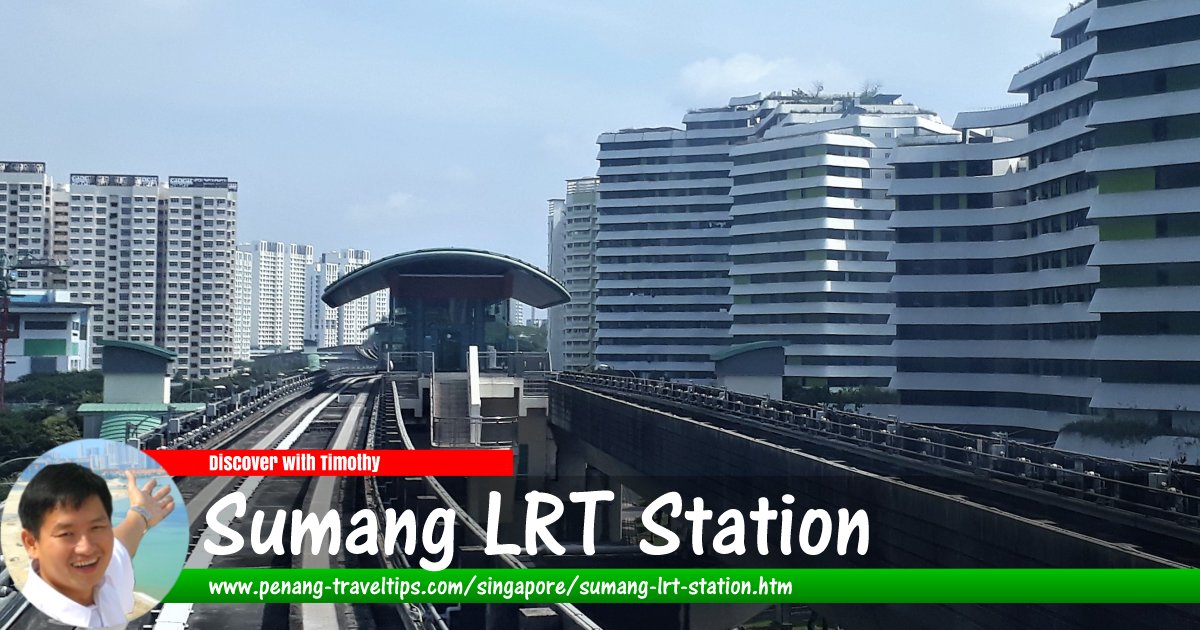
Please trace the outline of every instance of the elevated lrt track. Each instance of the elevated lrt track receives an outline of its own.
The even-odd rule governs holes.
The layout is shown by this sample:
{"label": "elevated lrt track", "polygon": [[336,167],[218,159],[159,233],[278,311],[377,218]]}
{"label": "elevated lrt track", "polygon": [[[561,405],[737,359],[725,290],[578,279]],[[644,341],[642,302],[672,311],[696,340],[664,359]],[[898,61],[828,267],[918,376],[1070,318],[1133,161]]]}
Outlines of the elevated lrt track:
{"label": "elevated lrt track", "polygon": [[1200,473],[1170,464],[1154,465],[1088,456],[1009,440],[1004,434],[979,435],[753,396],[710,387],[605,375],[562,373],[555,376],[559,383],[584,388],[794,449],[867,472],[890,477],[1058,527],[1160,558],[1165,566],[1200,567]]}
{"label": "elevated lrt track", "polygon": [[[364,479],[364,507],[374,510],[382,524],[386,509],[402,510],[406,507],[421,510],[441,507],[454,510],[463,535],[455,556],[464,567],[464,558],[488,558],[500,568],[529,569],[518,557],[508,555],[483,556],[480,552],[486,541],[486,531],[461,506],[439,480],[433,477],[398,479],[383,479],[371,477]],[[375,604],[370,606],[373,618],[380,628],[404,628],[408,630],[446,630],[453,628],[485,627],[481,617],[470,623],[471,613],[462,607],[426,604],[398,603],[389,605]],[[416,449],[408,432],[398,403],[397,382],[385,383],[367,430],[367,449]],[[599,626],[572,604],[550,604],[558,617],[561,630],[601,630]],[[385,568],[411,568],[416,566],[420,558],[396,552],[380,556]],[[424,504],[412,505],[416,501]]]}
{"label": "elevated lrt track", "polygon": [[[324,387],[311,377],[297,381],[280,393],[253,405],[253,413],[243,409],[209,421],[182,433],[169,448],[220,449],[332,449],[331,440],[337,435],[361,436],[361,412],[367,405],[368,394],[378,377],[363,375],[345,375],[330,380]],[[206,534],[205,514],[214,501],[237,489],[248,494],[248,513],[261,509],[272,515],[275,509],[318,509],[307,504],[311,477],[175,477],[175,482],[184,498],[192,537],[186,567],[218,566],[223,567],[262,566],[262,560],[248,551],[215,559],[196,547]],[[188,627],[199,628],[286,627],[292,614],[288,605],[222,605],[160,604],[149,614],[130,623],[126,630],[181,630]],[[55,624],[17,593],[0,601],[0,613],[9,613],[0,619],[0,630],[39,630]],[[271,566],[287,567],[298,566],[290,555],[272,558]],[[232,527],[248,539],[249,519]],[[322,500],[336,503],[336,494],[328,494]]]}
{"label": "elevated lrt track", "polygon": [[[330,483],[341,478],[285,477],[218,477],[203,488],[188,506],[193,535],[193,545],[186,564],[188,568],[240,568],[255,567],[288,568],[307,566],[303,557],[292,557],[290,550],[265,558],[253,552],[248,544],[238,553],[215,557],[204,550],[203,543],[208,540],[218,543],[217,536],[206,528],[206,513],[215,500],[234,491],[247,495],[246,515],[261,511],[270,516],[281,510],[290,515],[292,509],[323,513],[340,506],[339,497],[319,481],[328,479]],[[335,439],[340,439],[344,449],[358,435],[363,411],[376,377],[351,378],[331,391],[311,398],[290,413],[278,425],[266,422],[226,446],[231,449],[335,449]],[[168,604],[163,607],[155,622],[154,630],[181,630],[187,627],[210,628],[255,627],[272,628],[289,626],[296,615],[294,607],[286,604]],[[216,516],[246,540],[250,540],[251,520],[246,518],[235,521],[231,508]]]}

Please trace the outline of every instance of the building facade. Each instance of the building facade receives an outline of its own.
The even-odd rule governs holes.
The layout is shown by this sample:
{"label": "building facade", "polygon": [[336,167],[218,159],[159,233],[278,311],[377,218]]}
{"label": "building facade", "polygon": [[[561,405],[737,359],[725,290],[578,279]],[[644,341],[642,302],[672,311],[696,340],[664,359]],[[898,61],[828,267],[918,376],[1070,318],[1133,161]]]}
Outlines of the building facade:
{"label": "building facade", "polygon": [[942,138],[954,132],[934,114],[900,102],[895,94],[853,98],[796,100],[783,106],[775,125],[754,141],[731,148],[733,178],[730,238],[731,315],[730,342],[733,346],[762,342],[786,342],[784,374],[800,386],[821,388],[886,387],[894,373],[894,325],[888,322],[894,303],[888,288],[895,265],[887,258],[894,238],[888,224],[895,203],[886,194],[892,179],[891,154],[898,140],[909,138]]}
{"label": "building facade", "polygon": [[308,270],[313,264],[313,246],[264,241],[238,245],[239,254],[248,254],[249,307],[244,317],[248,317],[249,341],[249,354],[259,354],[302,350],[305,337],[308,308]]}
{"label": "building facade", "polygon": [[234,317],[233,332],[235,360],[250,361],[251,338],[251,323],[253,268],[253,252],[244,251],[239,247],[234,253],[234,302],[233,307]]}
{"label": "building facade", "polygon": [[388,319],[388,291],[381,291],[361,297],[335,309],[327,306],[320,300],[325,288],[345,275],[371,262],[371,253],[366,250],[347,249],[324,253],[307,268],[306,283],[308,288],[307,303],[306,339],[313,341],[319,347],[327,347],[362,343],[370,334],[368,326]]}
{"label": "building facade", "polygon": [[705,381],[714,379],[713,356],[733,344],[782,339],[789,342],[787,372],[810,386],[886,385],[893,369],[887,288],[892,266],[886,259],[890,236],[885,225],[892,205],[886,198],[890,151],[898,136],[950,133],[935,115],[899,101],[899,96],[870,93],[824,97],[796,91],[788,95],[777,93],[731,99],[726,107],[695,110],[684,117],[684,128],[633,129],[600,136],[596,250],[596,361],[619,371]]}
{"label": "building facade", "polygon": [[[11,262],[47,259],[54,255],[54,202],[53,183],[42,162],[0,162],[0,204],[4,209],[4,221],[0,228],[0,251],[11,258]],[[11,289],[40,289],[47,285],[49,271],[42,269],[17,269],[15,282],[10,283]]]}
{"label": "building facade", "polygon": [[[0,186],[6,195],[4,245],[6,255],[65,262],[63,269],[18,271],[18,286],[26,288],[56,288],[69,290],[72,301],[92,307],[88,337],[120,339],[163,346],[179,354],[178,368],[193,377],[218,376],[228,372],[233,362],[232,282],[237,183],[224,178],[170,177],[165,184],[154,175],[74,174],[66,184],[55,185],[45,173],[45,163],[4,163],[0,171]],[[92,365],[100,366],[99,349],[93,345]]]}
{"label": "building facade", "polygon": [[1096,136],[1086,123],[1096,95],[1096,84],[1084,79],[1096,51],[1096,40],[1086,33],[1091,7],[1083,7],[1058,20],[1052,34],[1060,43],[1060,52],[1017,72],[1008,90],[1025,98],[1021,105],[960,114],[954,124],[961,134],[950,143],[905,144],[895,153],[896,177],[890,191],[898,206],[892,222],[897,241],[891,253],[898,270],[891,286],[898,304],[892,320],[897,329],[897,373],[892,382],[910,419],[945,423],[1029,427],[1052,430],[1087,416],[1098,376],[1090,357],[1100,322],[1088,309],[1100,275],[1088,263],[1098,233],[1088,214],[1095,197],[1095,179],[1087,170]]}
{"label": "building facade", "polygon": [[568,370],[580,370],[596,365],[595,352],[596,318],[595,305],[597,274],[595,257],[597,232],[597,190],[599,179],[594,177],[567,180],[565,198],[549,200],[548,226],[549,238],[548,268],[551,275],[566,287],[571,296],[571,302],[548,310],[548,346],[555,369]]}
{"label": "building facade", "polygon": [[[159,279],[155,344],[177,354],[177,368],[184,370],[189,378],[211,378],[223,376],[232,369],[234,358],[233,331],[233,278],[237,209],[237,183],[216,177],[169,177],[167,187],[160,189],[159,236]],[[116,339],[127,339],[119,334]]]}
{"label": "building facade", "polygon": [[1085,78],[1097,86],[1096,101],[1086,121],[1097,139],[1089,169],[1099,185],[1087,218],[1096,224],[1100,235],[1089,261],[1099,272],[1099,285],[1089,307],[1100,323],[1092,357],[1098,365],[1099,382],[1090,402],[1102,416],[1130,418],[1191,431],[1200,429],[1200,143],[1200,3],[1178,0],[1129,1],[1099,0],[1087,7],[1091,13],[1085,33],[1097,50]]}
{"label": "building facade", "polygon": [[51,290],[13,289],[8,318],[9,331],[6,352],[5,380],[14,381],[26,375],[86,370],[91,369],[90,342],[87,333],[90,309],[87,305],[71,302],[67,290]]}

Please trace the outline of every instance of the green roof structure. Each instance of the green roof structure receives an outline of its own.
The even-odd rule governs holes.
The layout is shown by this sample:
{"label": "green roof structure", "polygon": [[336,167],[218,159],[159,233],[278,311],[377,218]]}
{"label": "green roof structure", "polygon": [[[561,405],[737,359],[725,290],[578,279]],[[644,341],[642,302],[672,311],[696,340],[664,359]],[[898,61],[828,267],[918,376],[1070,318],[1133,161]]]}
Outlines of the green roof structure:
{"label": "green roof structure", "polygon": [[96,344],[103,346],[121,348],[143,352],[156,357],[169,360],[173,360],[177,358],[177,354],[167,349],[145,343],[125,340],[111,339],[97,339]]}

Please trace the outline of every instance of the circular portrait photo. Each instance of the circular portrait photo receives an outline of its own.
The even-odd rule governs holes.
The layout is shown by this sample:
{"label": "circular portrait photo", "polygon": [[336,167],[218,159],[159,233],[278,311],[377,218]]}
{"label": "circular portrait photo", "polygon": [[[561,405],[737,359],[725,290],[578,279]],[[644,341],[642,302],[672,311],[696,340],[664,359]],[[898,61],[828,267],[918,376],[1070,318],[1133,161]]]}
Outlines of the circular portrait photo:
{"label": "circular portrait photo", "polygon": [[64,443],[36,459],[20,475],[7,496],[0,521],[0,548],[14,585],[30,603],[55,621],[81,628],[121,627],[150,611],[171,589],[185,563],[188,541],[188,520],[182,497],[171,478],[154,459],[136,449],[111,440],[89,439]]}

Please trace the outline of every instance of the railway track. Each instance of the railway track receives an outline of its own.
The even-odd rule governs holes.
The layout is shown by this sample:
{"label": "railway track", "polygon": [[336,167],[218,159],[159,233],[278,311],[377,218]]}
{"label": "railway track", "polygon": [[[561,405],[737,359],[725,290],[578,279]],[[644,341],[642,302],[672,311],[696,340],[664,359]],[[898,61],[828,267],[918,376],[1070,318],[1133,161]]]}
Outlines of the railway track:
{"label": "railway track", "polygon": [[[360,414],[366,403],[367,393],[377,376],[350,376],[331,381],[324,391],[304,393],[257,405],[264,413],[254,418],[245,409],[191,429],[180,436],[178,443],[196,449],[325,449],[352,407]],[[197,543],[206,536],[205,515],[214,501],[235,490],[248,493],[248,510],[300,509],[306,498],[311,479],[307,477],[176,477],[175,481],[185,500],[191,537],[186,567],[223,566],[254,566],[260,559],[243,554],[214,559],[201,551],[197,554]],[[160,604],[150,612],[152,623],[144,616],[128,624],[127,630],[181,630],[185,628],[222,628],[245,627],[248,612],[262,617],[262,627],[288,626],[288,605],[255,606],[245,609],[241,606],[222,605]],[[30,605],[18,592],[0,600],[0,630],[32,630],[53,627],[55,622]],[[292,567],[288,558],[273,557],[272,565]],[[339,395],[352,393],[355,406],[348,400],[339,404]],[[238,528],[244,536],[249,527],[247,523]]]}

